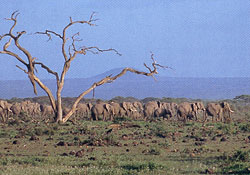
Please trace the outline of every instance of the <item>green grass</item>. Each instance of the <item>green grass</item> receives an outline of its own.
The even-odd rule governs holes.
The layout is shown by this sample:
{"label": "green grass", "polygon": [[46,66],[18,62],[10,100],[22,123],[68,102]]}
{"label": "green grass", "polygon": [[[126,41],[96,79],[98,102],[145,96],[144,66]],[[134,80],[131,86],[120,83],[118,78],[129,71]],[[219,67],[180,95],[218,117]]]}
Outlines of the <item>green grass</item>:
{"label": "green grass", "polygon": [[[146,174],[188,174],[192,175],[199,174],[204,174],[211,169],[216,173],[248,173],[249,163],[249,152],[247,151],[249,144],[244,141],[248,133],[248,123],[233,123],[229,124],[217,123],[207,123],[204,127],[202,123],[194,122],[189,122],[185,123],[173,121],[135,121],[122,118],[114,122],[92,121],[78,121],[78,124],[67,123],[62,125],[51,123],[20,122],[16,125],[0,125],[0,174],[56,174],[60,175],[67,174],[119,174],[123,175],[128,174]],[[110,130],[110,125],[116,123],[121,124],[121,128]],[[35,136],[37,140],[30,140],[31,136]],[[81,156],[76,156],[76,152],[81,152]],[[222,136],[226,138],[226,141],[221,141]]]}

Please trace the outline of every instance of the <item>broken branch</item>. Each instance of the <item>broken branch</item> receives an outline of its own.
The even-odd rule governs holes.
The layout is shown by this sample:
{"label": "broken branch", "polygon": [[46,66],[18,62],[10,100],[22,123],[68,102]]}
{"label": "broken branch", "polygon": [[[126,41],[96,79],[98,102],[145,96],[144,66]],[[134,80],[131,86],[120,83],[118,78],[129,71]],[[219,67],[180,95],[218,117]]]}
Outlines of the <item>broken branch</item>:
{"label": "broken branch", "polygon": [[43,34],[47,35],[49,39],[47,41],[53,40],[52,39],[51,34],[53,34],[58,37],[62,39],[64,38],[59,34],[55,32],[50,30],[46,30],[45,32],[37,32],[34,34]]}

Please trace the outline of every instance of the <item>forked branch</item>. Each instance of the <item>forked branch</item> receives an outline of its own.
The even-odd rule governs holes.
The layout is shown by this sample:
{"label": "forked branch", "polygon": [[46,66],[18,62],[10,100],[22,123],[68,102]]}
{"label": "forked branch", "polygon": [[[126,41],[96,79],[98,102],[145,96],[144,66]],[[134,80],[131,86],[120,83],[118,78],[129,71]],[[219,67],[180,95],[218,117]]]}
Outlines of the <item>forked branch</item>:
{"label": "forked branch", "polygon": [[[69,54],[70,58],[69,59],[66,53],[66,48],[65,48],[67,40],[66,36],[66,32],[68,29],[70,27],[75,24],[87,24],[91,26],[95,26],[96,25],[92,23],[99,19],[94,19],[95,12],[93,12],[90,17],[89,20],[73,21],[72,17],[70,17],[70,21],[64,28],[62,34],[60,34],[51,30],[47,30],[44,32],[37,32],[34,34],[43,34],[48,36],[48,41],[52,39],[51,34],[52,34],[62,39],[62,51],[65,61],[67,61],[72,57],[75,55],[77,55],[76,51],[75,52],[73,55],[70,51],[70,47],[68,50],[69,50]],[[73,40],[71,44],[73,48],[73,50],[77,50],[76,49],[74,44],[75,44],[76,39],[74,39],[75,36],[72,37]],[[79,34],[80,33],[76,34],[79,35]]]}
{"label": "forked branch", "polygon": [[[19,14],[18,11],[14,11],[16,12],[13,12],[10,18],[6,18],[6,20],[9,20],[14,22],[13,24],[10,28],[9,32],[0,36],[0,40],[1,40],[6,37],[9,37],[9,40],[4,44],[3,49],[0,53],[5,54],[7,54],[14,57],[27,68],[25,69],[17,65],[16,67],[20,69],[28,75],[30,81],[31,81],[33,88],[35,94],[37,94],[36,83],[47,93],[50,98],[51,103],[54,110],[56,110],[55,100],[50,90],[35,76],[34,71],[35,70],[36,70],[34,66],[35,64],[40,64],[34,62],[35,59],[33,58],[32,57],[28,50],[21,46],[19,42],[19,38],[24,34],[27,32],[25,31],[17,32],[15,36],[13,33],[13,31],[15,27],[17,24],[17,18]],[[14,43],[18,50],[19,50],[24,53],[24,54],[27,58],[27,61],[25,61],[17,54],[7,49],[10,46],[12,40],[14,40]],[[40,65],[48,71],[49,70],[48,67],[45,66],[41,64]]]}

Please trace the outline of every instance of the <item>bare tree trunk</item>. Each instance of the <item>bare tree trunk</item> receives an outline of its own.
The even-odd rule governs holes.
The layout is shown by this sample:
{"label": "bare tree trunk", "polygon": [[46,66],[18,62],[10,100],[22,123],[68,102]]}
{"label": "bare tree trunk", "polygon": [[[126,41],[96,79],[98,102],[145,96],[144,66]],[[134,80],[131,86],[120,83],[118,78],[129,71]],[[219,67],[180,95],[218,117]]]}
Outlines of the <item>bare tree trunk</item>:
{"label": "bare tree trunk", "polygon": [[63,118],[62,102],[62,100],[61,93],[63,88],[64,82],[64,77],[62,81],[61,79],[61,83],[58,79],[57,84],[57,112],[55,118],[57,123],[58,122],[62,122]]}
{"label": "bare tree trunk", "polygon": [[62,105],[63,104],[59,103],[57,105],[57,112],[55,118],[56,116],[55,120],[56,118],[56,122],[62,122],[63,120],[63,114],[62,109]]}
{"label": "bare tree trunk", "polygon": [[55,114],[55,121],[57,122],[61,122],[63,118],[62,106],[61,93],[57,93],[57,110]]}

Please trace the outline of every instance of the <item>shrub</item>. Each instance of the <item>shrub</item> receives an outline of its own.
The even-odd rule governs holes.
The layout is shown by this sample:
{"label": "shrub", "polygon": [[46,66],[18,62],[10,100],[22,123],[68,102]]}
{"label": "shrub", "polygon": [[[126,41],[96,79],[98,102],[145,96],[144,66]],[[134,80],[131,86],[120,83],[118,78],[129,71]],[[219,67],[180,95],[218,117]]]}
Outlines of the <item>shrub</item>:
{"label": "shrub", "polygon": [[43,134],[43,129],[41,128],[35,128],[35,132],[34,130],[35,134],[35,135],[40,136],[44,135]]}
{"label": "shrub", "polygon": [[118,139],[116,135],[112,134],[108,134],[110,135],[105,136],[103,140],[106,140],[109,145],[116,145],[118,143],[117,139]]}
{"label": "shrub", "polygon": [[128,121],[132,121],[132,119],[128,117],[124,116],[122,117],[115,117],[113,121],[113,123],[119,124],[120,123]]}
{"label": "shrub", "polygon": [[122,174],[137,174],[142,171],[153,171],[157,169],[160,169],[165,168],[161,165],[158,164],[154,162],[149,161],[151,162],[134,162],[123,165],[120,167],[128,171],[125,171],[127,172]]}
{"label": "shrub", "polygon": [[224,155],[219,157],[220,161],[221,159],[224,165],[225,163],[225,166],[222,166],[222,174],[250,174],[250,169],[249,165],[250,157],[250,151],[246,151],[238,150],[232,155],[230,156],[224,154]]}
{"label": "shrub", "polygon": [[250,161],[250,151],[245,151],[239,150],[235,152],[230,159],[232,161],[241,162],[245,162]]}
{"label": "shrub", "polygon": [[167,141],[169,140],[165,140],[163,143],[159,143],[159,146],[166,148],[170,147],[172,145]]}
{"label": "shrub", "polygon": [[18,118],[25,122],[30,122],[31,121],[30,116],[26,113],[28,112],[21,111],[18,117],[20,117]]}
{"label": "shrub", "polygon": [[138,172],[143,170],[147,168],[147,164],[145,163],[141,163],[137,162],[139,163],[134,163],[130,164],[132,163],[124,165],[123,164],[122,168],[128,170],[134,170],[138,171]]}
{"label": "shrub", "polygon": [[50,135],[48,136],[54,135],[54,133],[53,129],[49,128],[48,129],[44,128],[35,128],[34,133],[35,135],[39,136],[46,135]]}
{"label": "shrub", "polygon": [[151,123],[152,124],[145,126],[148,127],[150,129],[152,134],[156,136],[161,138],[165,138],[167,135],[168,134],[167,129],[166,129],[164,124],[156,122],[155,122]]}
{"label": "shrub", "polygon": [[157,147],[151,147],[148,152],[149,155],[160,155],[161,154],[161,150]]}
{"label": "shrub", "polygon": [[0,138],[8,138],[9,137],[9,133],[4,131],[0,131]]}
{"label": "shrub", "polygon": [[247,174],[249,175],[250,173],[250,171],[249,164],[241,163],[235,163],[235,164],[227,166],[222,169],[222,173],[225,174],[240,174],[245,175],[243,174],[247,175]]}
{"label": "shrub", "polygon": [[241,131],[246,132],[250,132],[250,124],[248,123],[246,124],[241,124],[239,127]]}
{"label": "shrub", "polygon": [[225,134],[231,134],[229,135],[234,134],[236,133],[236,129],[234,125],[235,124],[230,123],[232,124],[225,124],[221,123],[218,125],[218,129],[220,130]]}
{"label": "shrub", "polygon": [[43,134],[51,136],[55,134],[53,129],[46,129],[43,133]]}
{"label": "shrub", "polygon": [[8,121],[8,125],[11,126],[15,126],[13,125],[19,126],[20,124],[20,120],[16,118],[13,120]]}

